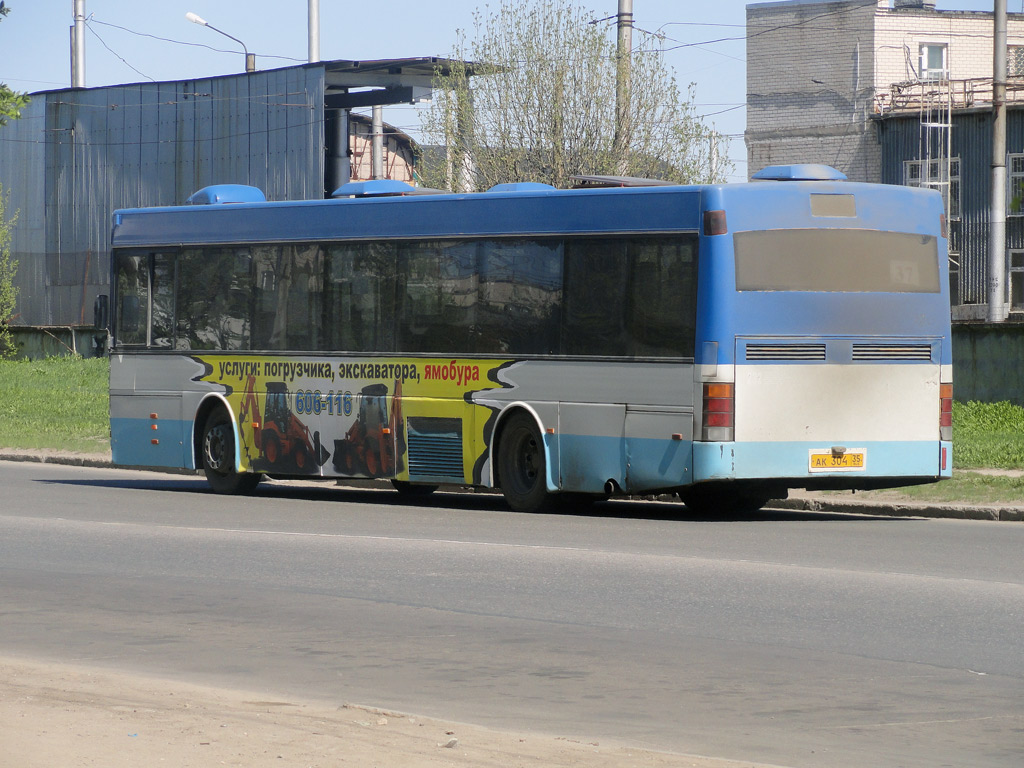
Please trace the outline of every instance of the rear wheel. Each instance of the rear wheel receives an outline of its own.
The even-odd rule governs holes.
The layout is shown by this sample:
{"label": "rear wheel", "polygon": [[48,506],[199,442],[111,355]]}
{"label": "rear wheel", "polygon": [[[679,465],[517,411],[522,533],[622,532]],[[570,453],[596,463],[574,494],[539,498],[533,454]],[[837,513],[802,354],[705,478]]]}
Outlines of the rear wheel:
{"label": "rear wheel", "polygon": [[217,409],[207,418],[203,431],[202,444],[202,464],[208,483],[215,492],[225,494],[250,493],[262,479],[260,474],[238,473],[235,468],[235,435],[231,420],[223,409]]}
{"label": "rear wheel", "polygon": [[508,504],[513,510],[521,512],[540,512],[550,507],[552,498],[546,487],[546,455],[544,443],[535,421],[525,413],[517,413],[510,418],[502,433],[498,454],[499,478],[502,492]]}

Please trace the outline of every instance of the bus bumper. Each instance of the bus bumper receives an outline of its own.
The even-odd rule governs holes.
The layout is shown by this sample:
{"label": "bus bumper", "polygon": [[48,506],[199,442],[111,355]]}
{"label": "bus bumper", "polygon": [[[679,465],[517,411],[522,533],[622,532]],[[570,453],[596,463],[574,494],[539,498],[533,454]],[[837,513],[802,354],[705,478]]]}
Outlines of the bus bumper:
{"label": "bus bumper", "polygon": [[837,470],[812,469],[812,455],[829,451],[831,446],[815,442],[693,442],[693,482],[716,480],[772,480],[791,487],[809,487],[815,485],[833,485],[852,488],[877,485],[876,479],[907,479],[905,485],[952,476],[952,443],[945,441],[886,441],[849,443],[848,450],[864,452],[863,467]]}

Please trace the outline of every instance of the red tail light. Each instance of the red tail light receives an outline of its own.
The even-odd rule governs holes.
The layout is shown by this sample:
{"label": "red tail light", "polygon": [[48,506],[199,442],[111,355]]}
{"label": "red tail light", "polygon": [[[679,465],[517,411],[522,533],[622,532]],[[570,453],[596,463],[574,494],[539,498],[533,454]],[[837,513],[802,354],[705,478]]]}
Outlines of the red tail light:
{"label": "red tail light", "polygon": [[952,441],[952,431],[953,389],[952,384],[940,384],[940,418],[939,422],[940,430],[940,439],[946,441]]}
{"label": "red tail light", "polygon": [[702,412],[703,416],[702,440],[706,441],[721,442],[732,441],[734,437],[734,416],[735,408],[734,387],[733,383],[716,382],[703,384]]}

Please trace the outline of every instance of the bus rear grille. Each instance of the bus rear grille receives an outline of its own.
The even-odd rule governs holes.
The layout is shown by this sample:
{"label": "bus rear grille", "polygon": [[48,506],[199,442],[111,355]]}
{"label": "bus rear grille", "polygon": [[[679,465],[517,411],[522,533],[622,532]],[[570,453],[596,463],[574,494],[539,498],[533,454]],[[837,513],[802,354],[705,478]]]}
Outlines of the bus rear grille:
{"label": "bus rear grille", "polygon": [[786,361],[790,360],[809,361],[824,361],[826,357],[826,348],[825,343],[791,344],[747,343],[745,356],[747,360],[773,360]]}
{"label": "bus rear grille", "polygon": [[852,360],[932,360],[932,346],[928,344],[884,344],[854,343],[852,347]]}
{"label": "bus rear grille", "polygon": [[408,422],[409,475],[411,480],[447,478],[460,481],[464,480],[462,437],[462,424],[461,419],[428,417],[409,417]]}

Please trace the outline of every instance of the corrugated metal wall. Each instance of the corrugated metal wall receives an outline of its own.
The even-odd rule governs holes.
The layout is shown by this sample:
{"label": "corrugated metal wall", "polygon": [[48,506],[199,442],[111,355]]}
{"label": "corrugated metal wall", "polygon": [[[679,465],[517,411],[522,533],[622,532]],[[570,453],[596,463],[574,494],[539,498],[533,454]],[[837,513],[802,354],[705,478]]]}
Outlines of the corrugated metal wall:
{"label": "corrugated metal wall", "polygon": [[[961,217],[949,222],[951,256],[959,263],[959,271],[952,297],[955,304],[986,304],[991,193],[992,124],[989,111],[971,111],[953,115],[950,157],[960,158]],[[882,147],[882,183],[903,184],[903,161],[920,159],[920,120],[915,112],[906,116],[889,116],[879,122],[879,134]],[[1009,154],[1024,153],[1024,109],[1007,109],[1007,150]],[[1024,215],[1009,215],[1006,224],[1007,249],[1024,249]]]}
{"label": "corrugated metal wall", "polygon": [[324,191],[324,69],[317,67],[292,68],[204,80],[138,84],[93,89],[52,91],[35,95],[23,117],[0,129],[0,182],[11,194],[9,209],[20,211],[11,251],[19,263],[17,282],[20,290],[17,323],[23,325],[89,325],[95,296],[108,290],[110,215],[115,208],[181,204],[193,191],[213,183],[242,183],[260,187],[271,200],[321,198]]}

